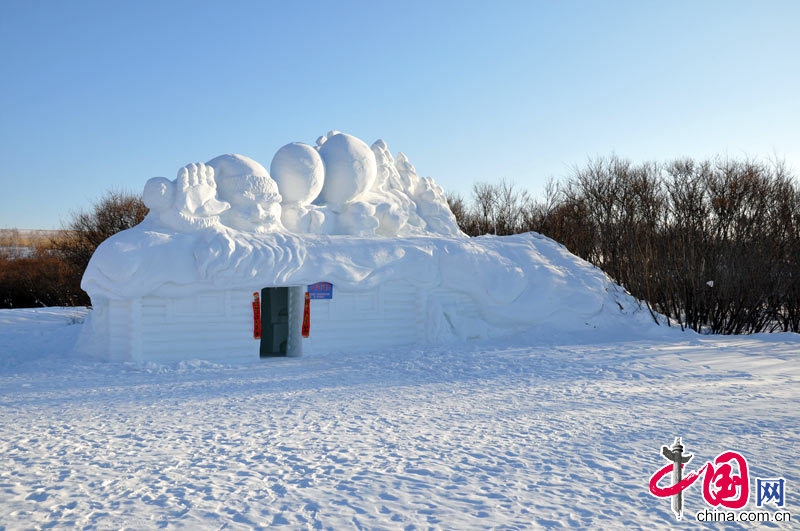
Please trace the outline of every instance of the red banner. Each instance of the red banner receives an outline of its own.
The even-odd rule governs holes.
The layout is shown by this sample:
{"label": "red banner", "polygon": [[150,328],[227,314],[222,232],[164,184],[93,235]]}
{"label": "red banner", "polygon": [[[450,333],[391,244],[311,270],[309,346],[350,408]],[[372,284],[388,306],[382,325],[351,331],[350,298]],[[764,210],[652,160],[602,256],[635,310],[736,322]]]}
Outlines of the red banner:
{"label": "red banner", "polygon": [[306,291],[305,296],[304,310],[302,328],[302,336],[307,338],[310,334],[310,294]]}
{"label": "red banner", "polygon": [[253,311],[253,335],[254,339],[260,339],[262,335],[261,314],[260,301],[258,292],[254,292],[253,295],[254,299],[252,303]]}

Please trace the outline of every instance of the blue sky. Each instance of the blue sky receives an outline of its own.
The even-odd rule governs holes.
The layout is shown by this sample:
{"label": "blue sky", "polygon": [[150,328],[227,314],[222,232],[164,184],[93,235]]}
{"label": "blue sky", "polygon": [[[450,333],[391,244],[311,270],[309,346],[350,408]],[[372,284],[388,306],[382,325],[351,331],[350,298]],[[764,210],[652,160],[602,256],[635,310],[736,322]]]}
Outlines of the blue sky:
{"label": "blue sky", "polygon": [[370,143],[382,137],[393,152],[404,151],[422,175],[431,176],[446,189],[468,195],[473,182],[506,179],[537,193],[549,177],[563,178],[588,158],[615,154],[638,161],[713,156],[779,158],[800,173],[800,1],[461,1],[190,1],[3,1],[0,22],[0,227],[58,228],[71,211],[86,207],[110,188],[140,192],[148,177],[173,177],[181,166],[227,153],[244,153],[268,167],[274,153],[287,142],[311,142],[332,128],[348,132]]}

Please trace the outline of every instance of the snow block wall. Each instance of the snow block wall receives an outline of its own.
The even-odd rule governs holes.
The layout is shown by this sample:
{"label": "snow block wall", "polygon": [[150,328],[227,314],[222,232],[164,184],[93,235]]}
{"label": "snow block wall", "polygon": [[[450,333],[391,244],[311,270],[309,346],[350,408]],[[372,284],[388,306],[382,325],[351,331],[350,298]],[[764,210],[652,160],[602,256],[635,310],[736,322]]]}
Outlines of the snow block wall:
{"label": "snow block wall", "polygon": [[[638,312],[639,304],[597,269],[567,252],[562,246],[537,234],[497,237],[467,238],[458,228],[442,190],[430,178],[421,178],[403,153],[393,156],[382,139],[370,146],[355,137],[333,131],[317,140],[316,146],[293,142],[278,150],[268,171],[259,162],[242,155],[221,155],[206,163],[192,163],[180,169],[174,180],[156,176],[145,183],[143,198],[150,211],[142,224],[114,236],[99,246],[84,275],[82,286],[91,296],[94,309],[84,346],[113,359],[139,362],[202,359],[225,361],[254,360],[265,350],[254,336],[253,294],[274,288],[288,288],[285,306],[271,310],[276,321],[265,323],[274,343],[267,349],[271,354],[294,355],[495,338],[522,330],[583,329]],[[311,332],[308,338],[301,337],[305,289],[317,281],[333,283],[333,298],[310,301]]]}

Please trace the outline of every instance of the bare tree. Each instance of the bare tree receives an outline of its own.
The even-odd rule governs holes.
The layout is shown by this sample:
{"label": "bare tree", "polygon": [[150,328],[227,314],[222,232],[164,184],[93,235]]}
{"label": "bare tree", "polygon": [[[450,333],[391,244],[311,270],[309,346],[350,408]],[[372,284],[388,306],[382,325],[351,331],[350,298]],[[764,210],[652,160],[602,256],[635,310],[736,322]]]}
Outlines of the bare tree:
{"label": "bare tree", "polygon": [[92,205],[91,209],[74,212],[64,226],[64,230],[70,236],[54,242],[55,248],[64,261],[71,265],[78,272],[82,275],[91,257],[98,246],[109,237],[123,230],[133,227],[143,220],[148,211],[139,195],[117,191],[109,191]]}
{"label": "bare tree", "polygon": [[575,167],[570,178],[562,183],[549,182],[544,200],[538,200],[504,180],[498,184],[478,183],[473,188],[472,204],[456,204],[463,221],[459,222],[466,234],[506,234],[534,230],[563,243],[571,252],[597,265],[645,303],[657,321],[665,315],[667,322],[701,331],[733,334],[775,330],[800,331],[800,216],[800,186],[784,164],[718,159],[700,162],[681,158],[666,164],[649,163],[639,164],[613,156],[590,160],[582,167]]}

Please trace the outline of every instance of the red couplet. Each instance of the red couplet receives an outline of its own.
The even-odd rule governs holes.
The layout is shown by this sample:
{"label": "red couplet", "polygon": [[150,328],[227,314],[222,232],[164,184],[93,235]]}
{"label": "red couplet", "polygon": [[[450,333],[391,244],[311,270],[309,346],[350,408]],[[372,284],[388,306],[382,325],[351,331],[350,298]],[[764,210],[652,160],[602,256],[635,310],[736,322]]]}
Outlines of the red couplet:
{"label": "red couplet", "polygon": [[310,295],[307,291],[305,294],[304,310],[302,328],[302,336],[307,338],[310,334]]}
{"label": "red couplet", "polygon": [[260,339],[262,335],[261,315],[260,300],[258,292],[254,292],[253,295],[254,299],[252,303],[253,311],[253,335],[254,339]]}

